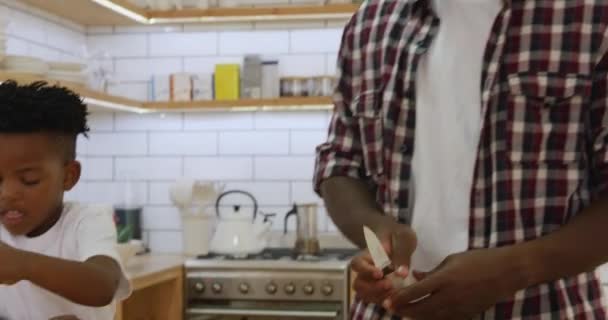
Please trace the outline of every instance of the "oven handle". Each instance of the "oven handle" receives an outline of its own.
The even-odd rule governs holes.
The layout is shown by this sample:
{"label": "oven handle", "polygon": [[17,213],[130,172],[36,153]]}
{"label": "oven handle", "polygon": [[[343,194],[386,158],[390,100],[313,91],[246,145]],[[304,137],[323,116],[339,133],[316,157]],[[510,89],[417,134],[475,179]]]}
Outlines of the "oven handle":
{"label": "oven handle", "polygon": [[225,316],[254,316],[275,317],[290,316],[288,317],[305,318],[309,317],[316,318],[329,318],[334,319],[339,316],[339,311],[317,311],[289,310],[275,310],[253,309],[238,309],[230,308],[232,309],[212,308],[188,308],[187,313],[191,315],[202,315]]}

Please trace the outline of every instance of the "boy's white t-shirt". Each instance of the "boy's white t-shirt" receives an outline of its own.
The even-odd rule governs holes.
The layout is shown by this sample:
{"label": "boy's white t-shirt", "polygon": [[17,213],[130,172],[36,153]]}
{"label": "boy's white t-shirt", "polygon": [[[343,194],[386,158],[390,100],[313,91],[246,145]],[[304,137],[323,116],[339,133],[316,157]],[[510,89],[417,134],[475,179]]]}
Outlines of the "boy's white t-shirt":
{"label": "boy's white t-shirt", "polygon": [[[28,281],[23,281],[11,286],[0,285],[0,319],[17,320],[34,320],[47,319],[59,316],[73,315],[82,320],[109,320],[114,318],[117,301],[123,300],[129,296],[131,291],[131,286],[125,275],[119,255],[116,249],[116,231],[113,219],[112,207],[84,205],[72,203],[66,203],[59,221],[43,235],[33,238],[29,238],[22,236],[14,237],[0,224],[0,240],[8,245],[19,249],[64,259],[84,262],[94,256],[107,256],[112,258],[121,265],[122,273],[120,284],[112,304],[101,308],[88,307],[76,304],[37,286]],[[83,286],[83,291],[92,289]]]}

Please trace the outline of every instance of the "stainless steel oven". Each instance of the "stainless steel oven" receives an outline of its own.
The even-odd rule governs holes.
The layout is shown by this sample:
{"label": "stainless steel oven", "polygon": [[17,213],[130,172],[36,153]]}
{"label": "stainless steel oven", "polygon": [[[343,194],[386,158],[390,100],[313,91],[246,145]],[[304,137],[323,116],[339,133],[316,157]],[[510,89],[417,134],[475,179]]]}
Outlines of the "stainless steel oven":
{"label": "stainless steel oven", "polygon": [[284,249],[265,250],[266,258],[252,257],[242,260],[218,259],[198,259],[186,262],[186,319],[191,320],[274,320],[278,319],[319,320],[345,320],[348,316],[349,286],[349,273],[347,267],[351,256],[356,252],[352,250],[326,251],[319,256],[300,259]]}

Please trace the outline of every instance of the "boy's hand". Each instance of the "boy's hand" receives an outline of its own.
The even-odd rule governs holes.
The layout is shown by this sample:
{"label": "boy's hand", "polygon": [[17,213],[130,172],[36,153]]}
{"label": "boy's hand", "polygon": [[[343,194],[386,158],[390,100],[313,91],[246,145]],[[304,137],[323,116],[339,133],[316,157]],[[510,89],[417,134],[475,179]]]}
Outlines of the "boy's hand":
{"label": "boy's hand", "polygon": [[0,241],[0,284],[7,285],[12,285],[24,279],[22,275],[24,266],[25,266],[24,261],[25,252],[11,247]]}

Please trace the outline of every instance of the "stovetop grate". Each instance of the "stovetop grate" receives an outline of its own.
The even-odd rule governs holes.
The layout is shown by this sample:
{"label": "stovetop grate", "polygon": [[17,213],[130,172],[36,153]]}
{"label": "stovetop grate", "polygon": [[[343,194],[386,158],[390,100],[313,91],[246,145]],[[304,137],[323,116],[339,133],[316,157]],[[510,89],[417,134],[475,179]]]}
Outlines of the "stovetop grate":
{"label": "stovetop grate", "polygon": [[317,255],[299,255],[294,252],[292,248],[266,248],[261,253],[243,256],[234,256],[210,252],[209,254],[197,256],[197,259],[202,260],[283,260],[306,261],[325,261],[329,260],[342,261],[348,260],[357,253],[357,249],[330,248],[324,249]]}

